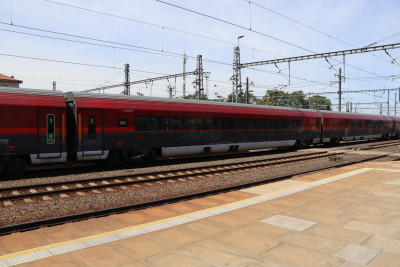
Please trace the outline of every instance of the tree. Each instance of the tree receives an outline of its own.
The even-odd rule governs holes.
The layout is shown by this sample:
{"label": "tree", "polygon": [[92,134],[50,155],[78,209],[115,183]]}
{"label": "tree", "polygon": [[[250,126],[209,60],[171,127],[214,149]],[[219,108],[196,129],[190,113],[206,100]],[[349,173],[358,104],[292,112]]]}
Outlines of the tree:
{"label": "tree", "polygon": [[[257,104],[259,100],[253,93],[249,92],[247,99],[248,104]],[[237,103],[241,103],[246,103],[246,93],[241,90],[240,89],[237,99]],[[227,99],[226,102],[232,102],[232,94],[233,93],[229,94]],[[235,102],[236,104],[236,100],[235,98],[233,102]]]}
{"label": "tree", "polygon": [[[184,96],[186,97],[181,97],[184,99],[190,99],[199,100],[198,94],[196,93],[192,94],[191,94]],[[200,100],[208,100],[208,98],[205,94],[202,94],[201,98],[200,96]]]}
{"label": "tree", "polygon": [[317,95],[308,98],[309,104],[309,108],[313,109],[322,110],[332,110],[332,105],[331,100],[330,100],[323,96]]}
{"label": "tree", "polygon": [[291,93],[285,92],[281,90],[273,89],[275,90],[267,90],[265,96],[257,103],[263,105],[282,106],[302,108],[310,109],[310,108],[314,109],[323,110],[331,110],[332,106],[331,101],[325,97],[317,95],[307,98],[303,91],[299,90],[300,91],[295,91]]}
{"label": "tree", "polygon": [[301,90],[299,91],[295,91],[292,93],[285,92],[280,90],[275,89],[273,90],[267,90],[266,94],[258,103],[263,105],[282,106],[295,107],[302,108],[307,108],[307,102],[305,94]]}

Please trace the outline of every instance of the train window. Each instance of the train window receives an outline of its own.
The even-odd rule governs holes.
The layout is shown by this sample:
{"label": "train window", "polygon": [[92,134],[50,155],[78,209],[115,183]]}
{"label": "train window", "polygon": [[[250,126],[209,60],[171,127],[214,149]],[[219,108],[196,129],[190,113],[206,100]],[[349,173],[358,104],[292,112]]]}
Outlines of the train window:
{"label": "train window", "polygon": [[269,120],[269,129],[281,129],[281,121],[279,120],[275,120],[275,119],[273,120]]}
{"label": "train window", "polygon": [[53,114],[48,114],[47,117],[47,123],[46,121],[47,127],[47,144],[54,144],[55,142],[55,115]]}
{"label": "train window", "polygon": [[362,128],[362,121],[358,120],[354,120],[356,121],[351,121],[351,128]]}
{"label": "train window", "polygon": [[135,119],[135,129],[138,131],[152,131],[157,130],[157,122],[156,117],[146,116],[136,116]]}
{"label": "train window", "polygon": [[96,136],[96,126],[95,115],[89,115],[88,118],[88,140],[95,140]]}
{"label": "train window", "polygon": [[205,130],[212,130],[213,128],[213,118],[202,118],[202,129]]}
{"label": "train window", "polygon": [[221,128],[221,120],[223,119],[219,118],[213,118],[213,122],[212,120],[213,125],[213,129],[216,130],[220,130]]}
{"label": "train window", "polygon": [[128,127],[128,119],[118,119],[118,127]]}
{"label": "train window", "polygon": [[183,124],[184,125],[183,129],[186,130],[201,130],[202,128],[202,118],[198,117],[184,117]]}
{"label": "train window", "polygon": [[222,129],[225,130],[230,130],[237,129],[237,123],[238,125],[237,119],[229,118],[223,118],[222,121]]}
{"label": "train window", "polygon": [[181,130],[181,118],[179,117],[169,117],[169,130]]}
{"label": "train window", "polygon": [[254,129],[254,119],[238,119],[238,128],[241,129]]}
{"label": "train window", "polygon": [[[290,129],[301,129],[302,127],[302,121],[300,120],[293,120],[292,122],[291,120],[292,128]],[[319,126],[319,121],[317,121],[317,127],[319,127],[318,124]]]}
{"label": "train window", "polygon": [[157,129],[159,130],[166,131],[164,130],[169,130],[169,122],[168,117],[158,117],[157,120],[158,121],[157,124],[158,125]]}

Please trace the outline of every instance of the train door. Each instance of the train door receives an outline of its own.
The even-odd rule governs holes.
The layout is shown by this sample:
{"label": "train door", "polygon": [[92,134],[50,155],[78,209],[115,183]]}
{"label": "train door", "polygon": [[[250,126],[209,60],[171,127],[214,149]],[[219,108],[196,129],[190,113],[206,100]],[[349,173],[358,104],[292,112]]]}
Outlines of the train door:
{"label": "train door", "polygon": [[65,157],[67,155],[64,155],[63,150],[65,147],[66,130],[65,121],[65,114],[62,109],[54,108],[38,108],[37,121],[37,133],[38,153],[36,157],[31,157],[33,163],[44,163],[49,162],[64,161],[60,159]]}
{"label": "train door", "polygon": [[79,127],[80,131],[80,137],[82,144],[81,149],[82,147],[83,156],[103,155],[103,111],[99,109],[84,109],[80,115],[81,117],[81,127]]}

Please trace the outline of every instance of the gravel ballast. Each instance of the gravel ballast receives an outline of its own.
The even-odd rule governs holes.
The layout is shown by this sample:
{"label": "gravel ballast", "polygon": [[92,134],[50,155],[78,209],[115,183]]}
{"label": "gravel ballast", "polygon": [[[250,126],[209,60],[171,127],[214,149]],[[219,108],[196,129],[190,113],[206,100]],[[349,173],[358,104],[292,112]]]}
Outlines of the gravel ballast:
{"label": "gravel ballast", "polygon": [[[265,169],[211,177],[182,181],[166,182],[149,186],[134,187],[130,186],[125,190],[121,189],[116,189],[112,192],[102,190],[100,194],[89,192],[82,196],[71,194],[67,197],[53,196],[51,200],[35,200],[31,203],[20,202],[13,205],[2,207],[0,215],[0,226],[4,226],[33,221],[99,210],[168,198],[176,196],[184,195],[242,184],[248,182],[253,182],[286,175],[303,172],[325,167],[333,167],[340,164],[370,158],[366,156],[354,155],[343,155],[341,161],[330,161],[328,157],[320,159],[312,160]],[[85,174],[62,175],[50,178],[46,178],[28,179],[2,182],[1,186],[5,187],[13,185],[30,183],[35,184],[40,184],[43,179],[54,181],[65,181],[80,178],[83,180],[101,176],[116,176],[120,175],[144,173],[155,171],[163,171],[194,167],[203,167],[223,163],[245,162],[250,160],[286,157],[292,155],[307,154],[307,151],[300,151],[274,155],[258,156],[249,158],[229,159],[216,162],[207,162],[183,164],[164,166],[157,166],[149,168],[140,168],[87,173]]]}

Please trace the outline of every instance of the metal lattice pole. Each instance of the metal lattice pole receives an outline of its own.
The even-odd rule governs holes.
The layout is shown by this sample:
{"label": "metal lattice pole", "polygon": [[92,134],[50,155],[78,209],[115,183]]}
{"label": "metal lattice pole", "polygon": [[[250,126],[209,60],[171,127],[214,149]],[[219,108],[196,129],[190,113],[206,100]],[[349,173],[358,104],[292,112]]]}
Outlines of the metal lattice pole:
{"label": "metal lattice pole", "polygon": [[125,82],[124,86],[125,86],[124,94],[126,95],[130,95],[130,79],[129,68],[129,64],[125,64]]}
{"label": "metal lattice pole", "polygon": [[202,59],[202,55],[198,55],[197,58],[197,68],[195,72],[196,74],[196,80],[195,82],[196,86],[196,90],[198,94],[198,99],[202,99],[204,89],[203,84],[203,72]]}
{"label": "metal lattice pole", "polygon": [[239,93],[241,89],[241,74],[240,55],[240,50],[239,46],[235,46],[237,47],[234,47],[233,68],[232,85],[233,85],[232,92],[232,102],[238,102],[238,99]]}

